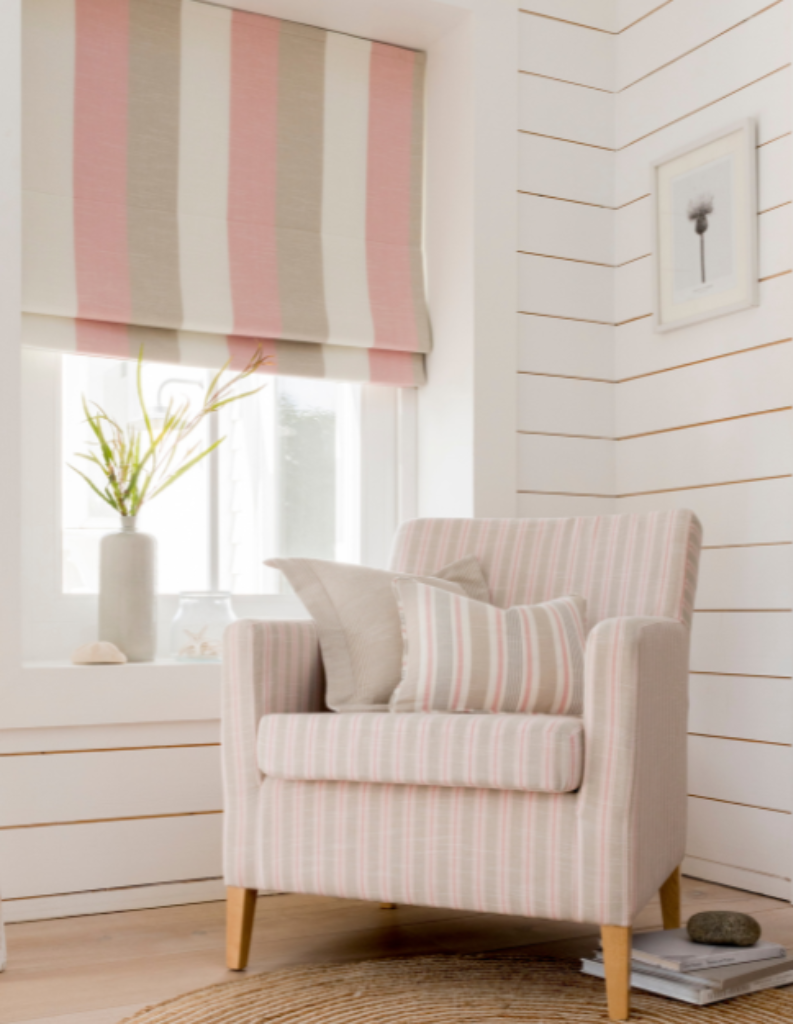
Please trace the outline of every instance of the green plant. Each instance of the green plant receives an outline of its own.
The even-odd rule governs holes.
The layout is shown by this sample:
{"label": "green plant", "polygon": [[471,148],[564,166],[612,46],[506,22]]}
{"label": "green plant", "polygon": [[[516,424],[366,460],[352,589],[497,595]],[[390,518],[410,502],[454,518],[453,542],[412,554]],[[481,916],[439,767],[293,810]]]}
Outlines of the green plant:
{"label": "green plant", "polygon": [[147,407],[142,386],[143,352],[141,348],[137,365],[137,392],[145,428],[123,427],[94,402],[82,401],[87,421],[94,436],[97,450],[75,454],[99,470],[104,478],[99,485],[77,466],[70,466],[104,502],[124,517],[136,516],[143,505],[157,496],[216,449],[226,438],[220,438],[201,451],[201,441],[191,441],[191,437],[206,418],[224,406],[258,393],[262,387],[234,394],[237,386],[270,361],[258,349],[245,368],[222,384],[222,378],[229,365],[225,364],[207,386],[200,409],[191,415],[189,400],[177,404],[170,400],[161,422],[154,423]]}

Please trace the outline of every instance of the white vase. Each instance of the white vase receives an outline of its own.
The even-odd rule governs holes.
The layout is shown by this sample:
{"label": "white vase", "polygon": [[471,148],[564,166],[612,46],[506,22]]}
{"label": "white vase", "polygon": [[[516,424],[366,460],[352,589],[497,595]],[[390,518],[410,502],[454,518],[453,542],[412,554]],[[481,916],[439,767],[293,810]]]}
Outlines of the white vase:
{"label": "white vase", "polygon": [[156,649],[156,538],[136,530],[136,517],[121,517],[122,531],[103,537],[100,548],[99,640],[112,642],[125,654],[130,662],[154,661]]}

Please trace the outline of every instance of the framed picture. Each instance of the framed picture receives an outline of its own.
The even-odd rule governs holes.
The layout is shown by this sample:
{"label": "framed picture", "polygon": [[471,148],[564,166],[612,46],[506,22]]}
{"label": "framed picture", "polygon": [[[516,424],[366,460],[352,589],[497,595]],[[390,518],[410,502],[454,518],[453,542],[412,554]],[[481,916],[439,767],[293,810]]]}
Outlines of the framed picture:
{"label": "framed picture", "polygon": [[654,229],[654,324],[656,331],[664,332],[758,304],[757,239],[756,133],[754,120],[745,120],[652,164],[652,198]]}

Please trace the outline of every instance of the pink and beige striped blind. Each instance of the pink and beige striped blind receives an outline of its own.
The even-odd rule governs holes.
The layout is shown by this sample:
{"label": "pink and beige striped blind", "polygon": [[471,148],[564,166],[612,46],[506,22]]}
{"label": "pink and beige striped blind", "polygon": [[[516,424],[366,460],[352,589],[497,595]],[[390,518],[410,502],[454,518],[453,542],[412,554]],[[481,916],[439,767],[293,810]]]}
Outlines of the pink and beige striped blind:
{"label": "pink and beige striped blind", "polygon": [[147,359],[206,366],[242,365],[259,345],[271,356],[270,372],[412,386],[422,384],[430,336],[423,277],[422,216],[424,55],[414,51],[192,0],[24,0],[23,213],[23,341],[31,346],[125,358],[136,355],[142,343]]}

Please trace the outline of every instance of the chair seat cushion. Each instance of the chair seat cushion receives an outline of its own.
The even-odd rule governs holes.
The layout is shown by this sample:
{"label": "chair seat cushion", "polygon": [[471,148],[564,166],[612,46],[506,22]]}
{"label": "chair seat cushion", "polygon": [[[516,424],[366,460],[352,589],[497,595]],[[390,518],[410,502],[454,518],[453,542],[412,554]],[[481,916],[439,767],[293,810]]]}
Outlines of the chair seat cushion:
{"label": "chair seat cushion", "polygon": [[265,775],[288,780],[329,781],[482,788],[558,793],[574,791],[582,781],[584,744],[582,719],[572,716],[493,714],[393,714],[376,712],[339,714],[329,713],[275,714],[263,716],[258,733],[258,764]]}

